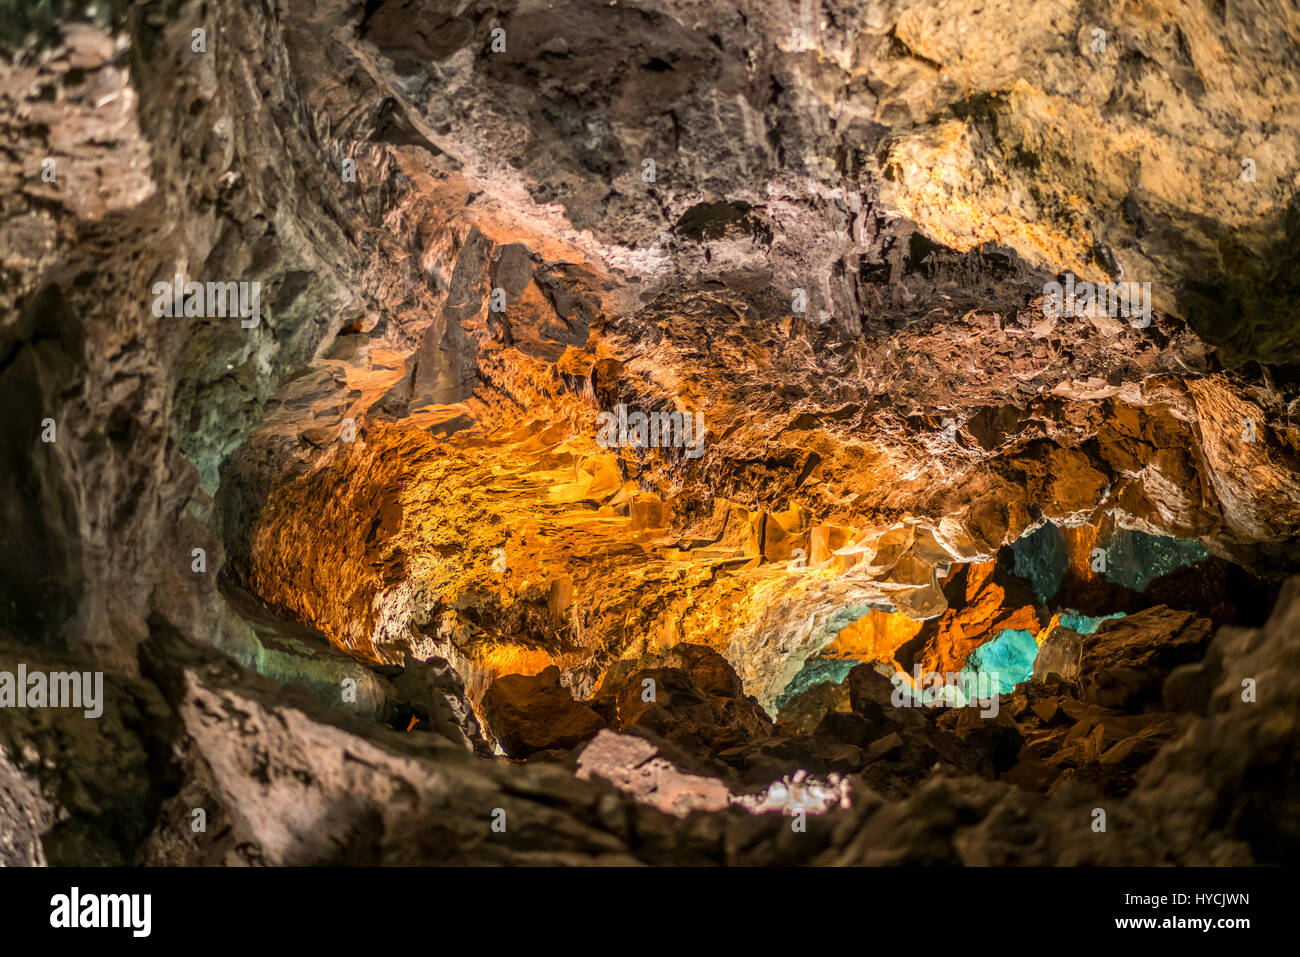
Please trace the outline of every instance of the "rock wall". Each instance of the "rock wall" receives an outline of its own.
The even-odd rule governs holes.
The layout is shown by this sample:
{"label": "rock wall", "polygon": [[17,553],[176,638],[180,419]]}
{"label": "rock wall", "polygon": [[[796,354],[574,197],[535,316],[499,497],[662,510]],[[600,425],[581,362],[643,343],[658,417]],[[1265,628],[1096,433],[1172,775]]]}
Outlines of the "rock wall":
{"label": "rock wall", "polygon": [[[0,6],[0,395],[8,412],[0,436],[0,645],[14,661],[77,661],[109,671],[113,705],[101,756],[4,715],[0,802],[19,825],[0,845],[8,861],[322,862],[355,853],[384,863],[447,860],[423,828],[436,812],[462,837],[485,806],[516,787],[539,789],[520,806],[561,837],[501,848],[468,837],[455,860],[813,861],[1233,861],[1291,853],[1285,826],[1253,823],[1273,797],[1251,793],[1225,821],[1195,802],[1170,833],[1149,829],[1140,810],[1177,795],[1179,766],[1224,802],[1294,743],[1284,721],[1287,601],[1260,633],[1220,629],[1202,668],[1224,687],[1179,692],[1208,714],[1153,758],[1122,819],[1134,842],[1082,849],[1052,828],[1080,809],[987,780],[965,798],[966,824],[906,825],[961,790],[951,775],[821,820],[815,845],[793,845],[777,823],[735,808],[688,831],[568,769],[476,763],[471,713],[498,677],[557,669],[565,693],[591,699],[612,665],[695,643],[725,656],[748,694],[769,711],[804,668],[872,613],[932,622],[923,653],[956,666],[1000,609],[952,607],[943,583],[955,564],[996,562],[1000,550],[1045,523],[1118,527],[1197,541],[1219,561],[1274,580],[1297,569],[1300,481],[1295,374],[1300,14],[1276,4],[1001,2],[599,3],[283,0]],[[1151,283],[1151,324],[1045,315],[1045,287],[1068,271],[1083,281]],[[596,416],[620,408],[703,418],[702,451],[601,445]],[[157,316],[157,284],[184,281],[260,284],[257,316]],[[231,594],[242,588],[336,646],[306,653],[281,635],[270,651]],[[361,668],[370,696],[350,719],[245,668],[317,689]],[[196,798],[210,801],[227,841],[199,847],[169,830]],[[1269,673],[1280,697],[1241,715],[1225,702],[1241,668]],[[282,773],[266,781],[231,729],[244,713]],[[341,822],[344,852],[300,837],[322,821]],[[445,731],[414,743],[383,723],[409,717]],[[342,758],[355,741],[385,773],[365,779]],[[1219,733],[1274,736],[1228,759]],[[1016,814],[1044,836],[1013,852]],[[61,779],[87,782],[75,801],[59,796]]]}

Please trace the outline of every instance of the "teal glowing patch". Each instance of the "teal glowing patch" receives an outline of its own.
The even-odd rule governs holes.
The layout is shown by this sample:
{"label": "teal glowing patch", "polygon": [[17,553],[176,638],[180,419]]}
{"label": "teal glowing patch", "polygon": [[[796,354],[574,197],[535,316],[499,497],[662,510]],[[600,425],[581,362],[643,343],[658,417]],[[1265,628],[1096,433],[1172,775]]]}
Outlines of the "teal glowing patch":
{"label": "teal glowing patch", "polygon": [[1102,622],[1109,620],[1125,617],[1124,612],[1117,612],[1098,617],[1085,615],[1075,611],[1071,610],[1060,614],[1059,624],[1080,634],[1092,634]]}
{"label": "teal glowing patch", "polygon": [[1151,535],[1135,530],[1120,530],[1105,544],[1106,562],[1105,579],[1138,592],[1144,592],[1155,579],[1209,558],[1209,551],[1197,541]]}
{"label": "teal glowing patch", "polygon": [[1059,591],[1068,566],[1068,560],[1063,537],[1058,527],[1050,522],[1011,543],[1014,574],[1030,582],[1040,603],[1047,603]]}
{"label": "teal glowing patch", "polygon": [[[1151,535],[1136,530],[1118,529],[1104,542],[1098,542],[1098,549],[1104,556],[1095,553],[1088,557],[1094,569],[1107,580],[1137,592],[1144,592],[1155,579],[1207,559],[1209,551],[1196,540]],[[1012,543],[1013,573],[1030,581],[1040,603],[1047,603],[1059,592],[1068,568],[1068,558],[1063,535],[1057,526],[1049,522]]]}
{"label": "teal glowing patch", "polygon": [[1026,630],[1009,629],[1001,632],[997,637],[975,649],[968,658],[965,670],[983,674],[994,681],[999,694],[1008,694],[1013,692],[1015,685],[1030,679],[1038,649],[1034,634]]}
{"label": "teal glowing patch", "polygon": [[776,714],[798,695],[818,684],[825,683],[839,684],[845,680],[850,670],[862,662],[851,659],[835,659],[815,657],[807,660],[803,667],[790,682],[773,704],[773,709]]}

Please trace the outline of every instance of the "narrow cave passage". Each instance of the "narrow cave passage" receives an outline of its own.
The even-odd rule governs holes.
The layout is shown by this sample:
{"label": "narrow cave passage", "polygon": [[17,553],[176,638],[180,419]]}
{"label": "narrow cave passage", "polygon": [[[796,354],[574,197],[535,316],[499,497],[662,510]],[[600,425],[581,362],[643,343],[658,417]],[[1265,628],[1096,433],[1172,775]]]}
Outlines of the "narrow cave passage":
{"label": "narrow cave passage", "polygon": [[[767,460],[768,484],[794,480],[775,507],[753,503],[752,460],[716,462],[747,501],[710,494],[720,481],[681,444],[603,443],[601,427],[637,428],[623,389],[655,390],[652,367],[596,358],[569,344],[553,393],[537,389],[513,346],[493,387],[533,396],[497,409],[471,396],[451,405],[410,399],[420,366],[365,347],[325,352],[324,375],[298,375],[225,477],[216,501],[226,508],[248,502],[251,475],[267,490],[259,513],[229,514],[227,591],[246,609],[260,603],[263,645],[304,651],[287,636],[308,636],[314,663],[258,650],[251,665],[265,674],[310,686],[324,704],[337,706],[339,675],[353,675],[360,691],[347,705],[398,732],[433,733],[498,761],[567,765],[581,778],[601,777],[648,805],[677,816],[735,806],[759,813],[819,813],[852,806],[852,779],[901,800],[940,773],[978,776],[1049,796],[1080,782],[1121,798],[1200,702],[1161,694],[1175,670],[1200,666],[1216,627],[1261,627],[1273,608],[1278,586],[1241,565],[1242,543],[1150,532],[1153,515],[1130,515],[1111,480],[1054,476],[1037,502],[1020,492],[1024,513],[1073,509],[1073,518],[1025,523],[973,556],[977,502],[950,495],[947,515],[856,525],[817,520],[830,489],[878,496],[877,476],[831,466],[839,460],[860,461],[861,424],[841,413],[845,428],[818,433],[827,420],[805,410],[785,430],[821,452]],[[979,417],[953,444],[999,463],[1043,446],[1004,414],[1001,438]],[[666,346],[658,353],[673,378],[700,359]],[[289,463],[285,474],[265,475],[267,461]],[[1100,491],[1086,520],[1081,494]],[[483,256],[486,291],[497,258]],[[929,448],[935,470],[953,460]],[[640,398],[651,411],[665,400]]]}

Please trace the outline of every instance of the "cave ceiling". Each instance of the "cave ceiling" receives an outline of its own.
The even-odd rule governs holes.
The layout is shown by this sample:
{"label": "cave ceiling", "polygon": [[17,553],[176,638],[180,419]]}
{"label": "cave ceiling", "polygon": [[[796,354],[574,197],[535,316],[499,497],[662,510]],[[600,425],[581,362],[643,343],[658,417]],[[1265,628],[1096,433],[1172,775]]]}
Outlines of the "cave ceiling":
{"label": "cave ceiling", "polygon": [[[1119,617],[1079,668],[1146,669],[1162,681],[1182,663],[1213,684],[1221,662],[1253,656],[1284,577],[1300,570],[1300,13],[1285,4],[1012,0],[487,2],[483,0],[220,0],[162,3],[16,5],[0,33],[0,386],[6,417],[2,631],[21,647],[94,661],[177,717],[207,769],[187,785],[237,793],[249,760],[223,736],[222,713],[241,713],[288,755],[316,749],[348,792],[345,731],[274,721],[284,705],[206,656],[214,649],[267,676],[310,645],[381,700],[411,700],[412,662],[442,661],[460,684],[445,697],[460,744],[520,760],[596,738],[573,778],[538,772],[558,794],[631,761],[674,761],[680,795],[642,800],[666,812],[780,801],[728,778],[671,751],[688,739],[639,715],[628,660],[655,676],[688,674],[710,709],[688,738],[714,760],[782,728],[876,706],[880,688],[846,669],[863,662],[958,672],[995,636],[1022,632],[1041,647],[1066,616]],[[1149,808],[1176,792],[1179,767],[1218,768],[1212,746],[1188,734],[1148,680],[1086,698],[1087,708],[1130,708],[1120,740],[1157,770],[1113,786]],[[314,850],[267,822],[274,806],[299,801],[289,789],[250,796],[234,823],[274,863],[315,862]],[[1208,834],[1200,819],[1176,845],[1138,842],[1122,861],[1246,862],[1250,838]],[[1056,294],[1122,289],[1121,309],[1053,309]],[[840,773],[806,786],[809,807],[849,807]],[[1024,752],[1014,786],[1051,790],[1042,754]],[[995,767],[938,744],[925,754],[987,778]],[[562,853],[619,857],[626,845],[589,836]],[[639,722],[663,739],[644,755],[614,732]],[[239,287],[239,313],[211,315],[212,285]],[[821,674],[834,674],[826,701],[786,706]],[[1101,721],[1066,704],[1026,721]],[[508,787],[502,761],[466,789]],[[922,784],[871,779],[893,801]],[[1294,676],[1294,641],[1267,667]],[[1223,690],[1186,692],[1203,714]],[[184,311],[187,282],[200,283],[198,314]],[[885,732],[852,746],[879,758]],[[1033,593],[1052,561],[1055,593]],[[1116,742],[1097,731],[1090,762]],[[367,758],[400,776],[391,751]],[[862,860],[851,842],[827,857]]]}

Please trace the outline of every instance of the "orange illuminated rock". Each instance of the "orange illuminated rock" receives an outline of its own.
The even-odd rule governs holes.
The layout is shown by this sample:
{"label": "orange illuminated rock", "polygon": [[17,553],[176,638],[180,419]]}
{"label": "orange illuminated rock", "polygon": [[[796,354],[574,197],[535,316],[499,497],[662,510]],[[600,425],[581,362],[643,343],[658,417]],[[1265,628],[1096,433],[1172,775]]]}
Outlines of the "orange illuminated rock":
{"label": "orange illuminated rock", "polygon": [[663,528],[668,522],[670,511],[669,506],[654,495],[636,495],[630,503],[630,513],[634,530]]}
{"label": "orange illuminated rock", "polygon": [[996,563],[973,563],[962,568],[945,586],[945,592],[950,598],[951,608],[926,629],[928,637],[916,658],[923,672],[959,672],[973,650],[1007,629],[1025,630],[1037,636],[1042,626],[1031,592],[1024,582],[996,573]]}
{"label": "orange illuminated rock", "polygon": [[898,650],[917,636],[925,628],[926,622],[913,619],[902,613],[873,610],[866,615],[844,628],[832,643],[822,651],[823,657],[844,658],[867,662],[891,663],[895,661]]}
{"label": "orange illuminated rock", "polygon": [[853,529],[827,525],[816,525],[810,531],[811,553],[809,557],[812,564],[818,566],[828,564],[834,560],[836,552],[847,545],[854,531]]}
{"label": "orange illuminated rock", "polygon": [[[0,539],[0,634],[17,659],[55,648],[116,676],[100,742],[72,749],[59,715],[0,710],[1,857],[63,864],[80,847],[107,862],[141,860],[146,829],[167,855],[280,863],[384,862],[779,861],[781,853],[833,862],[1218,863],[1296,853],[1297,610],[1256,631],[1272,600],[1207,567],[1127,596],[1086,562],[1102,523],[1201,540],[1218,558],[1279,576],[1300,569],[1300,455],[1295,184],[1300,167],[1300,17],[1293,4],[964,0],[810,4],[811,53],[790,55],[791,5],[742,2],[443,4],[385,0],[266,4],[205,0],[202,23],[232,56],[192,57],[190,4],[155,4],[139,17],[80,16],[80,4],[7,4],[0,72],[0,377],[9,409]],[[1043,520],[1066,527],[1068,607],[1092,617],[1131,599],[1130,618],[1079,638],[1077,683],[1030,681],[1006,710],[1024,725],[1021,782],[1121,791],[1171,722],[1119,712],[1185,701],[1198,724],[1159,754],[1108,840],[1087,829],[1088,790],[1053,806],[971,778],[1015,737],[956,721],[957,744],[931,733],[941,720],[890,706],[888,678],[867,670],[794,712],[819,742],[771,732],[763,713],[819,655],[860,655],[949,672],[1003,628],[1033,630],[1042,610],[987,563]],[[805,760],[860,772],[880,797],[803,841],[783,826],[738,830],[724,816],[676,828],[556,770],[467,761],[428,734],[478,744],[455,674],[516,755],[558,751],[602,724],[587,696],[615,721],[724,751],[745,774]],[[1065,271],[1151,286],[1149,322],[1047,313],[1044,282]],[[145,291],[178,275],[265,289],[255,329],[225,315],[158,317]],[[702,414],[704,448],[599,446],[595,416],[618,406]],[[233,582],[349,653],[300,661],[248,631],[225,592]],[[214,646],[265,672],[338,695],[334,671],[389,664],[352,710],[388,716],[368,729],[205,653]],[[448,840],[483,831],[485,809],[510,806],[509,840]],[[510,31],[509,51],[484,48],[491,6]],[[177,819],[202,804],[216,816],[202,841]],[[1211,621],[1230,624],[1200,667]],[[1259,678],[1259,702],[1241,701],[1246,676]],[[1092,20],[1111,38],[1090,51]]]}
{"label": "orange illuminated rock", "polygon": [[757,527],[761,544],[759,548],[764,561],[778,561],[801,560],[806,564],[809,541],[806,530],[807,516],[797,505],[780,513],[767,513],[761,516],[760,523]]}
{"label": "orange illuminated rock", "polygon": [[561,685],[559,669],[551,665],[536,676],[506,675],[494,681],[483,697],[482,707],[488,726],[509,756],[522,759],[536,752],[554,749],[566,749],[596,734],[605,724],[599,715],[583,704],[574,700],[569,690]]}

